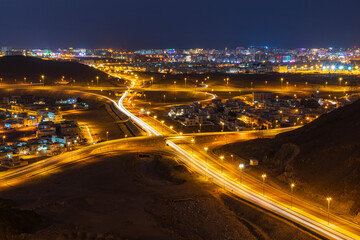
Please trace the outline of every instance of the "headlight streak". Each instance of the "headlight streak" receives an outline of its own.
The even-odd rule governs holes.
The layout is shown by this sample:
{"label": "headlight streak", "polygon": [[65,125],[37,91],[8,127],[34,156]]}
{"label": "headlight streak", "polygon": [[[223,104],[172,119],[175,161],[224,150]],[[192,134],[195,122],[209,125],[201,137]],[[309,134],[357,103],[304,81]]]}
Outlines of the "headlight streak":
{"label": "headlight streak", "polygon": [[[166,140],[166,144],[170,146],[184,162],[205,176],[211,176],[215,182],[221,186],[225,186],[225,188],[246,198],[257,204],[277,213],[302,225],[316,232],[320,233],[333,239],[354,239],[326,225],[322,219],[313,220],[314,216],[311,218],[280,205],[245,188],[236,183],[227,177],[208,167],[200,161],[195,158],[173,142],[169,140]],[[162,134],[145,122],[131,113],[123,106],[123,102],[129,93],[127,90],[118,101],[117,107],[124,113],[150,134],[153,134],[160,137]]]}

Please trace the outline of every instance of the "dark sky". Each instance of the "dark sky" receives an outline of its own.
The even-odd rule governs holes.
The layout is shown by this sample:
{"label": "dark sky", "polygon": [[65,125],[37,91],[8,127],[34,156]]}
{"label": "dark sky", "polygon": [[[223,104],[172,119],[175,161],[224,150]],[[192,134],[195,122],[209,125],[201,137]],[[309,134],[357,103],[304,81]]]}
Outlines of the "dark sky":
{"label": "dark sky", "polygon": [[144,48],[218,48],[255,45],[266,45],[274,47],[290,48],[305,47],[349,47],[360,44],[360,0],[232,0],[83,0],[0,0],[0,46],[27,47],[31,48],[80,47],[94,48],[107,47],[135,49]]}

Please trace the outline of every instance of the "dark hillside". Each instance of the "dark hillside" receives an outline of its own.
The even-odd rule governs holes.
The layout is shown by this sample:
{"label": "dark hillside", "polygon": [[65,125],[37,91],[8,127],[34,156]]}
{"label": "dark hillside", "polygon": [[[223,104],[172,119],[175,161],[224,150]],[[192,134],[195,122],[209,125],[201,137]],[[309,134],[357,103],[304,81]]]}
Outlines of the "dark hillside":
{"label": "dark hillside", "polygon": [[282,181],[287,184],[290,182],[295,181],[308,193],[315,199],[324,199],[324,196],[331,195],[338,201],[337,205],[341,211],[345,213],[358,214],[360,211],[360,202],[358,201],[360,194],[360,100],[351,104],[324,115],[311,123],[303,127],[296,130],[278,135],[275,139],[260,139],[246,142],[231,144],[223,148],[227,151],[236,153],[246,158],[255,157],[262,160],[261,168]]}
{"label": "dark hillside", "polygon": [[0,78],[2,78],[4,83],[24,83],[24,77],[27,83],[33,82],[34,83],[39,83],[42,75],[45,75],[45,84],[50,85],[64,77],[66,81],[73,83],[74,79],[76,84],[86,85],[91,83],[91,80],[94,80],[94,86],[96,83],[96,76],[99,76],[99,84],[103,85],[105,84],[109,85],[107,80],[108,76],[103,72],[82,64],[74,62],[49,60],[43,60],[39,58],[19,56],[7,56],[3,57],[0,57]]}

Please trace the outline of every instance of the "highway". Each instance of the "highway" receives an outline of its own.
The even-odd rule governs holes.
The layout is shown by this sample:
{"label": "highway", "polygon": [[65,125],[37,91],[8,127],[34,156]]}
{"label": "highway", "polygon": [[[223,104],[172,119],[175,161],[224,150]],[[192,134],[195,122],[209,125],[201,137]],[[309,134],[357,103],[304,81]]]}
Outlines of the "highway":
{"label": "highway", "polygon": [[[3,181],[1,186],[12,186],[17,184],[26,182],[27,178],[31,176],[41,175],[56,171],[56,168],[65,164],[78,161],[85,159],[91,155],[114,151],[131,150],[140,145],[145,146],[142,151],[158,149],[162,149],[165,145],[169,146],[167,151],[171,151],[191,169],[208,178],[212,181],[226,190],[271,212],[303,226],[313,232],[331,239],[360,239],[360,231],[358,225],[353,224],[342,219],[332,216],[330,224],[327,223],[327,215],[326,211],[319,211],[308,206],[290,208],[287,197],[279,197],[276,193],[270,194],[274,189],[266,185],[266,193],[265,197],[261,192],[261,184],[254,185],[250,186],[249,182],[254,180],[245,175],[244,182],[240,185],[235,169],[223,170],[224,166],[214,157],[205,153],[197,145],[181,144],[175,143],[174,138],[178,139],[178,135],[165,136],[157,129],[164,127],[155,123],[157,121],[146,116],[136,116],[132,108],[132,112],[125,108],[124,103],[129,94],[129,90],[125,91],[117,103],[109,97],[94,93],[84,92],[87,89],[70,89],[73,91],[77,91],[97,96],[109,100],[122,112],[134,121],[135,123],[146,131],[149,137],[139,137],[131,139],[126,139],[116,140],[94,145],[78,150],[50,158],[22,168],[7,172],[1,172],[0,177]],[[255,131],[252,133],[242,133],[244,138],[249,138],[250,135],[257,136]],[[212,133],[202,133],[194,136],[198,136],[221,135]],[[277,132],[272,132],[268,136],[275,135]],[[173,134],[175,132],[167,130],[167,133]],[[192,135],[184,135],[183,138],[187,138]],[[134,82],[130,88],[135,86]]]}
{"label": "highway", "polygon": [[[321,217],[321,218],[308,213],[300,209],[290,208],[288,202],[287,204],[281,203],[270,197],[263,197],[261,193],[258,192],[239,184],[238,180],[224,174],[217,168],[212,165],[210,165],[193,153],[190,154],[189,151],[178,145],[171,140],[167,140],[166,143],[178,156],[188,166],[199,173],[212,179],[212,181],[223,187],[227,190],[237,195],[270,211],[302,225],[314,232],[331,239],[360,239],[359,230],[356,224],[349,227],[348,224],[339,224],[335,223],[327,224],[327,215],[325,211]],[[123,103],[130,91],[126,91],[119,100],[118,104],[118,108],[146,131],[150,135],[161,136],[162,134],[152,126],[132,113],[124,107]]]}

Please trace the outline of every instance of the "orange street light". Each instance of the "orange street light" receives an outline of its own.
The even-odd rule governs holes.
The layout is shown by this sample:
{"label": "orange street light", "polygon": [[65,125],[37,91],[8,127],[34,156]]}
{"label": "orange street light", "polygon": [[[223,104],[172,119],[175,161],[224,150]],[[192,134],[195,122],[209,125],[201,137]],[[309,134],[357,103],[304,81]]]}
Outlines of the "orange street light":
{"label": "orange street light", "polygon": [[220,158],[222,162],[221,163],[221,168],[222,166],[221,171],[222,175],[223,173],[223,164],[224,156],[220,156]]}
{"label": "orange street light", "polygon": [[[204,151],[206,152],[207,155],[208,147],[204,147]],[[207,156],[205,156],[205,160],[207,164]]]}
{"label": "orange street light", "polygon": [[240,174],[240,178],[239,176],[240,180],[240,184],[242,184],[242,172],[245,166],[243,163],[241,163],[239,164]]}
{"label": "orange street light", "polygon": [[264,190],[265,184],[265,180],[267,176],[266,174],[262,174],[262,177],[261,175],[263,182],[263,197],[264,195]]}
{"label": "orange street light", "polygon": [[293,190],[295,186],[295,185],[293,182],[290,186],[291,188],[291,208],[293,204]]}
{"label": "orange street light", "polygon": [[330,203],[332,199],[331,197],[327,197],[326,199],[328,203],[328,223],[329,225],[329,221],[330,209]]}

